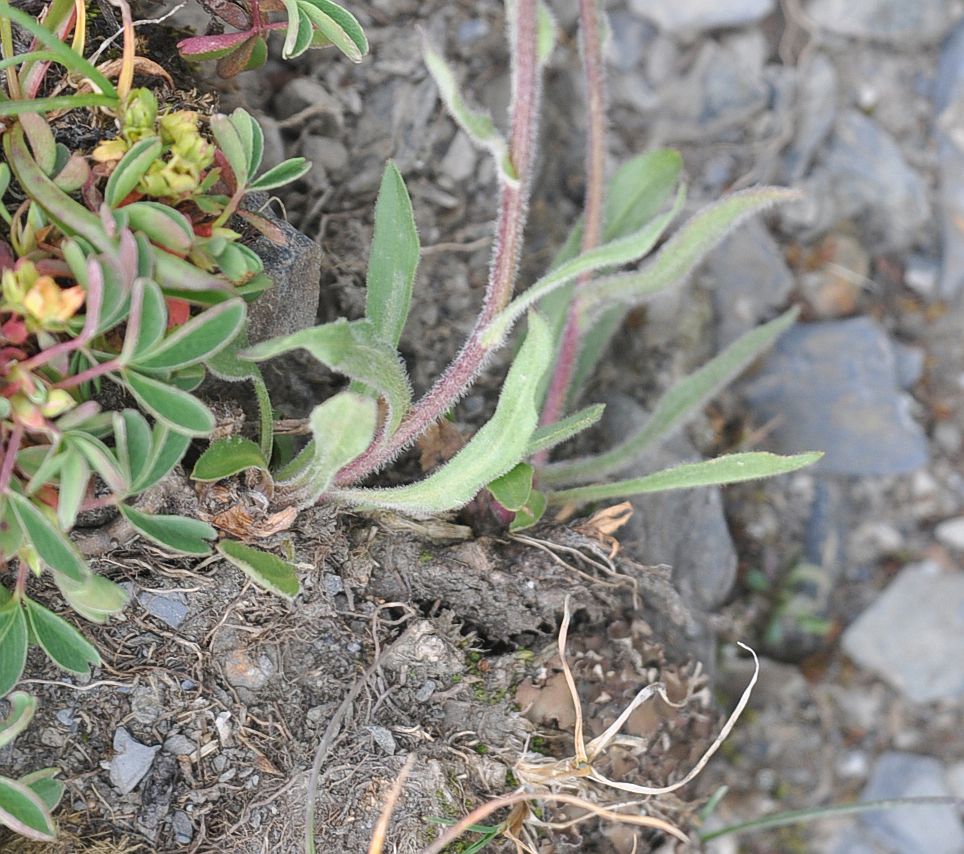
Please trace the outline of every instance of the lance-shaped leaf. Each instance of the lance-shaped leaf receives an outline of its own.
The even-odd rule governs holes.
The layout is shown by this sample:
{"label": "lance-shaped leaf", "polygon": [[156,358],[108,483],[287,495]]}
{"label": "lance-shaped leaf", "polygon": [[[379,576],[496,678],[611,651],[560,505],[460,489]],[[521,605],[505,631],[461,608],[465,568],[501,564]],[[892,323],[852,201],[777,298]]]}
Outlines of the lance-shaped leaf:
{"label": "lance-shaped leaf", "polygon": [[139,352],[132,364],[141,370],[175,370],[202,362],[230,344],[242,327],[246,314],[246,306],[242,300],[235,299],[220,304],[204,311],[180,326],[172,333],[145,352]]}
{"label": "lance-shaped leaf", "polygon": [[6,497],[15,514],[27,540],[34,548],[39,556],[55,573],[60,574],[77,583],[82,582],[90,575],[90,571],[77,549],[34,503],[20,494],[9,492]]}
{"label": "lance-shaped leaf", "polygon": [[188,59],[200,61],[218,59],[235,51],[247,40],[251,37],[249,32],[236,32],[224,34],[205,35],[186,38],[177,43],[178,52]]}
{"label": "lance-shaped leaf", "polygon": [[211,433],[216,424],[215,417],[209,408],[190,394],[161,381],[132,370],[122,372],[123,383],[142,407],[158,420],[173,430],[191,436],[205,436]]}
{"label": "lance-shaped leaf", "polygon": [[369,260],[366,287],[366,316],[371,322],[376,336],[393,347],[397,346],[409,313],[413,284],[419,259],[420,246],[411,201],[403,179],[396,165],[390,161],[384,170],[375,210],[374,233]]}
{"label": "lance-shaped leaf", "polygon": [[103,623],[113,614],[117,613],[125,607],[129,597],[125,590],[104,577],[91,573],[83,582],[78,584],[61,577],[55,576],[58,587],[72,609],[85,618],[96,623]]}
{"label": "lance-shaped leaf", "polygon": [[70,449],[63,454],[64,458],[61,467],[58,489],[57,511],[58,523],[63,531],[70,531],[73,527],[82,501],[85,496],[91,472],[89,467],[82,453],[74,449]]}
{"label": "lance-shaped leaf", "polygon": [[163,147],[159,137],[147,137],[135,143],[124,155],[118,163],[109,178],[105,189],[104,200],[111,208],[115,208],[133,191],[152,165],[157,161]]}
{"label": "lance-shaped leaf", "polygon": [[540,66],[544,66],[548,61],[556,45],[558,36],[558,28],[555,18],[546,3],[540,0],[537,10],[537,59]]}
{"label": "lance-shaped leaf", "polygon": [[232,436],[213,441],[197,461],[191,474],[193,480],[211,482],[225,479],[245,470],[253,468],[268,472],[268,465],[259,445],[249,439],[238,436]]}
{"label": "lance-shaped leaf", "polygon": [[18,778],[18,782],[29,787],[33,792],[39,796],[49,810],[55,809],[64,794],[65,786],[63,782],[54,779],[60,772],[60,768],[52,767],[39,770]]}
{"label": "lance-shaped leaf", "polygon": [[33,717],[37,707],[37,699],[31,695],[21,691],[11,693],[4,698],[9,705],[9,712],[5,718],[0,721],[0,749],[13,742],[16,736],[26,728]]}
{"label": "lance-shaped leaf", "polygon": [[345,390],[314,408],[309,421],[313,438],[311,460],[290,483],[298,486],[298,504],[303,507],[310,505],[326,492],[338,471],[365,451],[373,440],[377,426],[377,406],[373,399]]}
{"label": "lance-shaped leaf", "polygon": [[302,28],[301,23],[301,17],[298,12],[297,0],[282,0],[287,19],[287,25],[286,34],[282,49],[282,57],[286,60],[299,55],[306,49],[311,37],[309,32],[307,41],[300,45],[300,50],[295,53],[299,40],[299,34]]}
{"label": "lance-shaped leaf", "polygon": [[167,205],[149,201],[140,201],[127,205],[123,208],[128,218],[128,225],[131,230],[143,232],[151,242],[179,255],[185,255],[189,253],[194,242],[195,235],[189,221],[183,214]]}
{"label": "lance-shaped leaf", "polygon": [[230,166],[237,186],[244,187],[252,176],[248,174],[249,152],[245,148],[244,142],[228,116],[223,114],[216,114],[210,118],[211,131],[219,148]]}
{"label": "lance-shaped leaf", "polygon": [[209,541],[217,538],[217,532],[213,527],[199,520],[176,515],[154,515],[140,512],[122,503],[119,508],[124,517],[138,533],[167,549],[180,554],[195,555],[207,555],[211,553]]}
{"label": "lance-shaped leaf", "polygon": [[227,280],[204,271],[188,261],[166,252],[160,251],[155,254],[155,279],[168,295],[178,297],[201,304],[212,304],[230,299],[238,293]]}
{"label": "lance-shaped leaf", "polygon": [[605,409],[605,404],[595,404],[579,411],[550,425],[541,426],[534,432],[526,451],[527,457],[552,448],[564,442],[592,426],[600,420]]}
{"label": "lance-shaped leaf", "polygon": [[28,839],[39,841],[53,841],[56,836],[56,826],[43,799],[28,786],[23,783],[0,776],[0,823],[5,825],[16,833]]}
{"label": "lance-shaped leaf", "polygon": [[34,113],[25,113],[19,119],[29,142],[34,157],[39,167],[48,177],[52,176],[56,166],[56,141],[49,125],[42,115]]}
{"label": "lance-shaped leaf", "polygon": [[28,641],[28,632],[26,619],[19,601],[10,597],[0,608],[0,696],[4,696],[10,692],[20,678],[25,664]]}
{"label": "lance-shaped leaf", "polygon": [[[183,457],[191,441],[190,436],[173,430],[160,421],[154,425],[149,457],[144,461],[142,470],[133,484],[132,493],[142,492],[162,479]],[[136,458],[132,458],[133,465]]]}
{"label": "lance-shaped leaf", "polygon": [[434,47],[424,32],[422,38],[423,59],[437,86],[441,97],[452,117],[473,142],[477,146],[489,152],[495,160],[498,169],[509,178],[515,180],[516,176],[508,174],[508,148],[506,140],[496,127],[491,117],[485,113],[471,109],[463,98],[454,74],[444,57]]}
{"label": "lance-shaped leaf", "polygon": [[782,456],[766,452],[748,452],[722,456],[708,461],[680,465],[641,477],[608,483],[596,484],[551,492],[547,496],[550,504],[582,503],[631,496],[639,494],[736,483],[793,472],[817,461],[824,455],[818,451],[791,456]]}
{"label": "lance-shaped leaf", "polygon": [[[497,347],[518,318],[544,297],[583,274],[635,261],[650,252],[678,212],[684,202],[684,194],[681,189],[672,210],[652,220],[638,231],[590,250],[563,264],[542,278],[513,300],[492,322],[483,335],[483,344],[487,347]],[[585,291],[592,289],[594,285],[586,285]]]}
{"label": "lance-shaped leaf", "polygon": [[681,282],[725,237],[750,216],[775,204],[800,198],[797,191],[780,188],[766,187],[738,192],[704,209],[695,215],[669,239],[652,261],[637,272],[604,278],[592,283],[585,291],[587,305],[610,305],[613,301],[633,302],[644,296]]}
{"label": "lance-shaped leaf", "polygon": [[224,540],[218,544],[217,548],[221,555],[247,575],[259,585],[276,594],[290,600],[300,594],[300,584],[295,566],[267,552],[230,540]]}
{"label": "lance-shaped leaf", "polygon": [[313,25],[323,36],[352,62],[360,62],[369,50],[368,42],[363,30],[355,17],[344,8],[330,0],[298,0],[298,6],[308,17]]}
{"label": "lance-shaped leaf", "polygon": [[377,337],[371,324],[368,320],[351,322],[341,319],[336,321],[257,344],[241,353],[242,358],[254,361],[262,361],[295,349],[304,348],[315,358],[333,370],[372,389],[385,399],[389,411],[386,428],[389,434],[395,430],[407,411],[411,400],[411,391],[405,369],[395,349]]}
{"label": "lance-shaped leaf", "polygon": [[312,166],[304,157],[296,157],[287,160],[270,169],[251,183],[248,187],[249,191],[264,191],[284,186],[299,179],[310,171]]}
{"label": "lance-shaped leaf", "polygon": [[776,319],[743,335],[697,371],[674,384],[658,401],[649,417],[641,426],[639,430],[615,447],[603,453],[572,461],[567,461],[548,466],[542,471],[542,482],[546,484],[586,482],[599,479],[628,466],[656,442],[665,438],[682,425],[731,382],[787,329],[793,324],[799,313],[798,309],[792,309]]}
{"label": "lance-shaped leaf", "polygon": [[347,489],[334,492],[332,497],[349,503],[424,515],[455,509],[468,503],[484,487],[511,469],[522,460],[538,422],[536,397],[541,379],[551,360],[552,346],[547,325],[536,313],[529,315],[528,334],[506,377],[495,413],[458,454],[435,473],[413,485],[380,489]]}
{"label": "lance-shaped leaf", "polygon": [[90,674],[90,666],[100,666],[101,660],[98,652],[83,636],[80,632],[63,619],[32,600],[24,598],[29,625],[37,642],[52,661],[66,671],[86,676]]}
{"label": "lance-shaped leaf", "polygon": [[264,136],[259,124],[244,108],[236,108],[229,117],[231,123],[237,132],[243,148],[248,153],[247,172],[251,177],[256,174],[261,165],[264,146]]}

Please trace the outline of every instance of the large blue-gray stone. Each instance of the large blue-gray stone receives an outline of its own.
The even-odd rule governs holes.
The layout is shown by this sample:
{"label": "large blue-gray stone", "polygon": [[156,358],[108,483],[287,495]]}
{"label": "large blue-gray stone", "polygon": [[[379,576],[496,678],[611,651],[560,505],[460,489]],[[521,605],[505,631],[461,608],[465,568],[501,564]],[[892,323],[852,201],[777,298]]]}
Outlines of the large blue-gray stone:
{"label": "large blue-gray stone", "polygon": [[795,326],[780,338],[758,374],[742,388],[756,424],[775,423],[767,439],[773,450],[785,453],[819,450],[826,452],[816,471],[848,475],[888,475],[913,471],[927,463],[927,443],[923,431],[910,414],[910,399],[900,390],[900,379],[894,347],[886,333],[867,317]]}
{"label": "large blue-gray stone", "polygon": [[964,20],[955,29],[943,47],[935,89],[935,111],[938,117],[936,134],[939,160],[939,178],[938,211],[941,223],[942,257],[939,295],[948,299],[959,293],[964,285],[964,168],[964,83]]}

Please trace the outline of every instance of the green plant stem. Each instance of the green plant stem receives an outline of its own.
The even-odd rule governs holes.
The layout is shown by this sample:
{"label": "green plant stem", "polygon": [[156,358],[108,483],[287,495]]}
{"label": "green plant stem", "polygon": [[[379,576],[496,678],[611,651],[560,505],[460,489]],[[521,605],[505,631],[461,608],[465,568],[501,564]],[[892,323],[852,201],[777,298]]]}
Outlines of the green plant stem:
{"label": "green plant stem", "polygon": [[[602,235],[607,125],[606,116],[606,84],[600,25],[599,0],[580,0],[580,42],[582,53],[588,112],[586,167],[587,178],[584,208],[584,224],[581,249],[584,253],[600,245]],[[583,308],[579,292],[592,278],[593,273],[585,273],[577,280],[567,316],[553,375],[549,386],[541,420],[542,425],[553,424],[563,415],[572,382],[583,333]],[[533,460],[537,466],[546,463],[549,452],[542,452]]]}
{"label": "green plant stem", "polygon": [[[8,4],[5,2],[0,5],[0,45],[5,60],[13,59],[15,53],[13,43],[11,22],[7,16]],[[15,67],[9,67],[6,73],[8,94],[11,99],[20,100],[22,96],[18,72]]]}
{"label": "green plant stem", "polygon": [[518,0],[514,21],[515,42],[512,46],[512,89],[510,158],[515,180],[500,172],[500,197],[497,239],[483,306],[472,333],[460,352],[433,386],[413,407],[389,441],[374,444],[363,454],[339,472],[335,482],[340,486],[356,483],[393,459],[447,412],[465,393],[479,373],[491,351],[482,342],[485,329],[511,298],[521,252],[532,176],[532,153],[535,143],[541,98],[540,65],[537,54],[537,0]]}

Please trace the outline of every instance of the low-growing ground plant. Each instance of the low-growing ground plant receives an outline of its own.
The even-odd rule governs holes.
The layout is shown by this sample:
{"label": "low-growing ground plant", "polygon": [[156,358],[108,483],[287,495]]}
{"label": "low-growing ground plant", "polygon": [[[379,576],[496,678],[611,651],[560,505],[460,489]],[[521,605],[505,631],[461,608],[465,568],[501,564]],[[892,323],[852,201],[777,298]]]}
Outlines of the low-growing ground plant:
{"label": "low-growing ground plant", "polygon": [[[86,3],[57,0],[37,19],[0,0],[0,67],[6,83],[0,102],[4,164],[0,164],[1,236],[0,557],[8,569],[0,590],[0,697],[16,687],[31,643],[67,671],[83,675],[101,662],[97,651],[73,625],[30,596],[31,579],[47,571],[73,612],[98,623],[125,607],[126,594],[90,567],[68,534],[85,512],[111,506],[142,536],[177,554],[207,555],[220,533],[200,519],[145,513],[134,499],[157,486],[215,426],[214,414],[194,393],[206,374],[253,383],[261,408],[260,435],[213,440],[198,458],[191,475],[198,481],[220,481],[257,468],[268,483],[272,510],[299,510],[320,502],[422,515],[456,511],[483,494],[498,519],[514,531],[536,524],[548,506],[572,506],[645,492],[729,483],[792,471],[815,460],[817,455],[735,454],[627,480],[608,480],[694,413],[793,323],[793,311],[749,333],[663,396],[646,422],[617,447],[588,459],[552,462],[548,452],[600,419],[601,405],[577,409],[580,392],[627,308],[680,281],[743,219],[793,194],[771,187],[735,194],[696,214],[667,237],[686,200],[679,155],[668,150],[645,153],[619,168],[605,194],[601,33],[594,1],[583,1],[583,44],[591,102],[589,190],[585,214],[547,274],[513,298],[533,175],[542,73],[556,40],[551,12],[537,0],[507,2],[512,63],[512,103],[506,137],[459,93],[454,72],[426,39],[424,58],[454,119],[496,162],[499,185],[497,240],[483,303],[470,338],[432,387],[416,400],[397,348],[411,304],[420,248],[408,192],[396,166],[387,164],[377,201],[364,318],[343,319],[251,345],[245,335],[247,303],[270,285],[259,258],[239,239],[238,221],[264,228],[264,220],[240,206],[246,194],[295,182],[310,166],[299,157],[261,174],[262,131],[244,109],[227,116],[167,109],[150,90],[132,86],[139,60],[127,0],[116,0],[124,21],[120,62],[96,65],[86,57]],[[180,43],[185,57],[217,59],[224,76],[263,64],[268,32],[285,30],[284,56],[331,43],[356,62],[368,48],[356,19],[329,0],[203,4],[238,33],[203,36]],[[415,483],[395,487],[366,484],[452,409],[524,316],[527,326],[491,417],[450,461]],[[308,421],[312,440],[291,460],[273,452],[271,405],[257,363],[302,348],[351,384],[315,407]],[[51,838],[53,790],[48,777],[1,783],[0,821],[32,839]],[[218,552],[269,590],[289,599],[301,592],[295,567],[263,549],[222,537]],[[106,111],[115,127],[90,151],[73,151],[57,140],[57,117],[65,111]],[[99,402],[105,382],[120,388],[132,405],[106,412]],[[15,718],[26,722],[27,695],[10,695]]]}

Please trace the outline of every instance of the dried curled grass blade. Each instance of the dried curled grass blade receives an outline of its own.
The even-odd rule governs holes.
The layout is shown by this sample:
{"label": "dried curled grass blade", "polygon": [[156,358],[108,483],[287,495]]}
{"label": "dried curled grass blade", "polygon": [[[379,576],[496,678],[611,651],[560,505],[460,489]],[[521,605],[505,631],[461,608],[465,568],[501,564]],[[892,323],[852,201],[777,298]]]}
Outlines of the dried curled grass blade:
{"label": "dried curled grass blade", "polygon": [[589,761],[584,740],[583,719],[580,700],[572,673],[566,658],[566,647],[571,614],[569,604],[570,598],[567,594],[564,603],[564,614],[558,637],[558,647],[564,676],[573,701],[575,715],[574,736],[574,749],[576,763],[581,766]]}
{"label": "dried curled grass blade", "polygon": [[537,793],[521,792],[492,800],[478,807],[450,828],[431,845],[423,850],[421,854],[439,854],[474,824],[479,823],[498,810],[519,803],[531,801],[545,801],[566,804],[587,810],[590,814],[584,818],[597,817],[622,822],[661,831],[685,843],[691,840],[676,826],[664,820],[648,816],[625,815],[597,805],[577,796],[555,793]]}
{"label": "dried curled grass blade", "polygon": [[413,751],[409,756],[400,771],[390,791],[384,807],[374,828],[369,848],[367,854],[381,854],[385,841],[390,820],[401,794],[404,785],[414,765],[416,755]]}
{"label": "dried curled grass blade", "polygon": [[694,767],[682,780],[665,787],[646,787],[611,780],[593,769],[588,778],[601,784],[624,791],[647,796],[668,794],[681,788],[693,780],[702,770],[729,735],[747,705],[759,675],[759,660],[754,650],[745,644],[738,642],[738,646],[748,651],[754,659],[754,672],[737,705],[722,728],[719,734]]}

